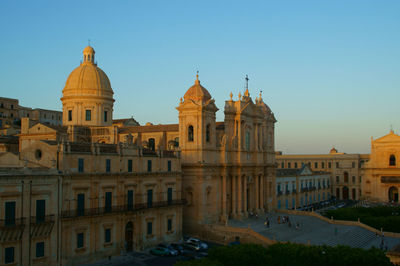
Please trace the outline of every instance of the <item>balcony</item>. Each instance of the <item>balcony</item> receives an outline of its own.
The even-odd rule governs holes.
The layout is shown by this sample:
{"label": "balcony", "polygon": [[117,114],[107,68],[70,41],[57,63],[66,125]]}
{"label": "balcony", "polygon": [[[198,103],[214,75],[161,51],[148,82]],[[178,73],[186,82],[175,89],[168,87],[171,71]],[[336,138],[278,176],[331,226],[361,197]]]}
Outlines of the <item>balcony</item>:
{"label": "balcony", "polygon": [[287,189],[285,192],[286,195],[289,195],[290,193],[289,189],[288,191]]}
{"label": "balcony", "polygon": [[304,187],[306,188],[301,188],[301,192],[308,192],[309,191],[308,187]]}
{"label": "balcony", "polygon": [[97,216],[109,214],[113,214],[131,212],[135,212],[170,206],[176,206],[185,204],[185,199],[178,199],[178,200],[153,202],[151,204],[145,203],[140,203],[133,205],[126,205],[114,206],[106,207],[92,208],[77,210],[67,210],[61,212],[61,218],[69,218],[84,217]]}
{"label": "balcony", "polygon": [[32,216],[30,220],[31,225],[33,224],[37,225],[35,224],[53,223],[55,222],[55,215],[48,215],[44,216],[36,216],[38,217]]}
{"label": "balcony", "polygon": [[25,218],[20,218],[16,219],[12,219],[0,220],[0,228],[11,228],[20,227],[25,225]]}

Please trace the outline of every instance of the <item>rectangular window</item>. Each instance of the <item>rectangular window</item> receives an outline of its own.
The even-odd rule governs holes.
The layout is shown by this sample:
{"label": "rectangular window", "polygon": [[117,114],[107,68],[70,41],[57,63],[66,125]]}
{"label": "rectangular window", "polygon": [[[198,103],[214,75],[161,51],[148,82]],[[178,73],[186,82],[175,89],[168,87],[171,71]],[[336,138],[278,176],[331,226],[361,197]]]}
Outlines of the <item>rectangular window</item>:
{"label": "rectangular window", "polygon": [[12,263],[14,263],[14,247],[9,247],[5,248],[5,264]]}
{"label": "rectangular window", "polygon": [[72,121],[72,110],[68,110],[68,121]]}
{"label": "rectangular window", "polygon": [[336,162],[336,168],[339,168],[339,162]]}
{"label": "rectangular window", "polygon": [[132,190],[128,190],[127,193],[127,205],[128,209],[131,209],[129,210],[133,209],[134,199],[134,191]]}
{"label": "rectangular window", "polygon": [[110,228],[106,228],[105,231],[105,243],[110,243],[111,241],[111,230]]}
{"label": "rectangular window", "polygon": [[325,165],[323,161],[321,164],[321,168],[325,168]]}
{"label": "rectangular window", "polygon": [[82,158],[78,158],[78,172],[82,173],[83,171],[84,173],[84,159]]}
{"label": "rectangular window", "polygon": [[91,110],[86,110],[85,115],[86,122],[87,121],[91,121]]}
{"label": "rectangular window", "polygon": [[336,183],[339,183],[339,176],[336,176]]}
{"label": "rectangular window", "polygon": [[85,203],[85,194],[81,193],[77,195],[77,215],[80,216],[84,215]]}
{"label": "rectangular window", "polygon": [[352,162],[352,168],[355,168],[355,162]]}
{"label": "rectangular window", "polygon": [[147,222],[147,235],[152,235],[152,222]]}
{"label": "rectangular window", "polygon": [[291,168],[291,164],[292,163],[288,162],[288,168]]}
{"label": "rectangular window", "polygon": [[153,190],[152,189],[148,189],[150,190],[147,190],[147,206],[148,208],[152,207],[153,194]]}
{"label": "rectangular window", "polygon": [[298,166],[297,161],[296,163],[295,161],[294,166],[297,170]]}
{"label": "rectangular window", "polygon": [[281,163],[281,168],[284,168],[284,162]]}
{"label": "rectangular window", "polygon": [[172,169],[171,165],[171,161],[169,159],[168,161],[168,165],[167,163],[168,169],[167,167],[169,173],[170,171],[171,173],[171,167]]}
{"label": "rectangular window", "polygon": [[106,192],[105,195],[105,211],[107,212],[111,212],[112,204],[112,192]]}
{"label": "rectangular window", "polygon": [[15,225],[15,214],[16,202],[14,201],[12,202],[6,202],[5,205],[5,224],[6,226]]}
{"label": "rectangular window", "polygon": [[36,223],[41,223],[45,221],[45,200],[36,200]]}
{"label": "rectangular window", "polygon": [[331,166],[331,162],[328,162],[328,167],[330,170]]}
{"label": "rectangular window", "polygon": [[36,258],[44,257],[44,242],[37,242],[36,245]]}
{"label": "rectangular window", "polygon": [[173,192],[172,188],[168,188],[167,193],[167,198],[168,204],[172,204],[172,192]]}
{"label": "rectangular window", "polygon": [[318,168],[318,162],[315,162],[314,164],[315,168]]}
{"label": "rectangular window", "polygon": [[363,177],[359,176],[359,183],[363,182],[362,181],[362,178]]}
{"label": "rectangular window", "polygon": [[107,122],[108,118],[108,112],[106,111],[104,111],[104,122]]}
{"label": "rectangular window", "polygon": [[84,233],[78,233],[77,236],[77,248],[83,248],[84,246]]}
{"label": "rectangular window", "polygon": [[354,176],[352,176],[352,182],[355,183],[356,183],[356,177]]}
{"label": "rectangular window", "polygon": [[133,164],[131,159],[129,159],[128,162],[128,172],[132,172],[133,170]]}
{"label": "rectangular window", "polygon": [[169,218],[167,221],[167,230],[168,232],[172,231],[172,219]]}
{"label": "rectangular window", "polygon": [[106,159],[106,171],[107,173],[111,172],[111,159]]}
{"label": "rectangular window", "polygon": [[152,171],[152,162],[153,161],[149,160],[147,162],[147,171],[150,172]]}

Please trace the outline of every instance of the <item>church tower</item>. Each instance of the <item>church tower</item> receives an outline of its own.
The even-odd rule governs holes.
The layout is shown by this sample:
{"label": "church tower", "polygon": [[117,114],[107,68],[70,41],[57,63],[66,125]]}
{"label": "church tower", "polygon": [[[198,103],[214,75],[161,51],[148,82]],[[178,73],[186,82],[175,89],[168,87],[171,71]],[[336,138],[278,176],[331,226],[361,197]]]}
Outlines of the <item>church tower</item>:
{"label": "church tower", "polygon": [[182,163],[214,163],[216,159],[215,157],[216,141],[216,119],[215,114],[218,109],[209,92],[201,85],[197,73],[195,83],[185,94],[178,107],[176,108],[179,112],[179,145],[181,149],[182,159]]}
{"label": "church tower", "polygon": [[113,91],[109,80],[104,71],[99,68],[95,62],[95,51],[91,46],[87,46],[83,51],[83,62],[81,62],[80,66],[73,70],[69,76],[66,82],[61,100],[63,105],[63,126],[112,126],[112,116],[114,99],[113,98]]}

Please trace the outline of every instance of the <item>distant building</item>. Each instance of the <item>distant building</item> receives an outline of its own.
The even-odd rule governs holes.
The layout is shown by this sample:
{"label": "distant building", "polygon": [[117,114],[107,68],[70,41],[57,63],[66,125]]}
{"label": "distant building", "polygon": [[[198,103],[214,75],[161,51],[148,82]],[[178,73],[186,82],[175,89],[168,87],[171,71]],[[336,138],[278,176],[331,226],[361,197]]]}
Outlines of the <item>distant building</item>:
{"label": "distant building", "polygon": [[300,169],[277,169],[276,180],[276,192],[277,202],[276,209],[287,209],[310,208],[331,198],[330,172],[312,171],[308,165],[304,164]]}
{"label": "distant building", "polygon": [[302,155],[276,155],[277,165],[278,169],[299,169],[304,165],[308,165],[312,171],[320,171],[329,172],[331,176],[331,195],[338,199],[349,200],[347,199],[355,200],[359,200],[363,194],[362,187],[362,182],[363,178],[362,169],[363,165],[369,160],[369,154],[352,154],[340,153],[333,147],[328,154]]}
{"label": "distant building", "polygon": [[370,160],[364,166],[363,170],[365,178],[362,184],[362,188],[364,192],[364,199],[382,202],[392,202],[399,203],[400,175],[400,136],[396,134],[391,130],[389,134],[374,140],[371,137],[371,151]]}

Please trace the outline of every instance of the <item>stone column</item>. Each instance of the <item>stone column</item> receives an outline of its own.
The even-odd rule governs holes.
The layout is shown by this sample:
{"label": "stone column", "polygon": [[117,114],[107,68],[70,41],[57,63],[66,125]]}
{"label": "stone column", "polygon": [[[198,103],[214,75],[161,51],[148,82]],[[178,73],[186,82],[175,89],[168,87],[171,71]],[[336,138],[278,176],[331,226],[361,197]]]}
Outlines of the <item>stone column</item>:
{"label": "stone column", "polygon": [[238,177],[238,185],[237,189],[238,197],[238,215],[241,216],[243,211],[242,206],[242,177],[240,174]]}
{"label": "stone column", "polygon": [[222,218],[226,220],[227,211],[226,200],[226,175],[223,175],[222,178]]}
{"label": "stone column", "polygon": [[264,190],[265,192],[264,185],[264,177],[263,174],[260,178],[260,207],[264,213],[265,210],[264,207]]}
{"label": "stone column", "polygon": [[244,194],[243,199],[243,204],[244,214],[246,217],[248,213],[247,202],[247,178],[245,178],[247,177],[243,178],[243,190]]}
{"label": "stone column", "polygon": [[237,202],[236,185],[236,176],[232,176],[231,179],[232,187],[231,191],[232,207],[232,215],[235,216],[236,216],[237,212],[236,204]]}
{"label": "stone column", "polygon": [[256,189],[255,197],[256,201],[255,199],[255,204],[256,212],[259,212],[259,196],[260,186],[259,177],[257,174],[255,177],[255,191]]}

